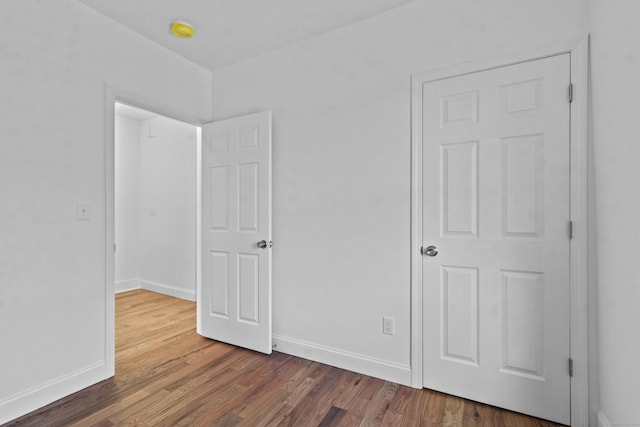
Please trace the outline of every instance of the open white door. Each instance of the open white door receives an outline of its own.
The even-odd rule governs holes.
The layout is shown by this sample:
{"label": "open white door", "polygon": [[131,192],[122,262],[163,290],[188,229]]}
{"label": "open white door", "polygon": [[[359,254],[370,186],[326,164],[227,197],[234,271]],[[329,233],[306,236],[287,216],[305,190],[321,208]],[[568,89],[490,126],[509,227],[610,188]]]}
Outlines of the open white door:
{"label": "open white door", "polygon": [[197,315],[198,323],[197,327],[198,333],[206,337],[269,354],[272,346],[271,285],[271,112],[263,112],[203,125],[202,152],[202,212],[201,281],[198,291]]}

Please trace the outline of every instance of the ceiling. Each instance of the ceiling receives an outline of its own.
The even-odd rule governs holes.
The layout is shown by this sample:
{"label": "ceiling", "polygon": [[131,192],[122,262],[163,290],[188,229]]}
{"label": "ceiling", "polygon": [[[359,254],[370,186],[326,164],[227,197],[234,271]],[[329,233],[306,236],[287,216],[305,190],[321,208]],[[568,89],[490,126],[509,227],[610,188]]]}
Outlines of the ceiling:
{"label": "ceiling", "polygon": [[[188,0],[78,0],[83,3],[153,41],[206,68],[213,71],[283,47],[384,12],[415,0]],[[191,39],[176,39],[170,35],[170,24],[175,20],[183,20],[195,26],[195,36]]]}

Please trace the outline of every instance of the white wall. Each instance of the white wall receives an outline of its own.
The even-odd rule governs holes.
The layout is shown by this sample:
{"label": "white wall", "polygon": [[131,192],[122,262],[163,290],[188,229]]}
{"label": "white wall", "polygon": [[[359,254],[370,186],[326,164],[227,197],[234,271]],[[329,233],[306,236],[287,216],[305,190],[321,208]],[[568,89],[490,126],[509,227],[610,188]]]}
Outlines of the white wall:
{"label": "white wall", "polygon": [[140,272],[140,164],[140,121],[122,116],[117,116],[115,122],[115,237],[116,241],[115,264],[115,285],[117,291],[139,288]]}
{"label": "white wall", "polygon": [[[216,119],[271,108],[274,119],[274,203],[273,304],[278,349],[407,383],[410,354],[410,121],[410,73],[488,56],[507,50],[567,39],[587,33],[588,18],[586,4],[583,0],[495,0],[487,1],[456,0],[450,1],[418,1],[384,14],[213,73],[213,111]],[[382,335],[382,316],[395,318],[395,336]]]}
{"label": "white wall", "polygon": [[600,386],[602,419],[612,425],[640,425],[640,335],[637,330],[640,323],[640,271],[637,267],[640,250],[640,200],[638,165],[640,161],[640,145],[638,136],[640,85],[640,36],[640,3],[635,0],[591,0],[593,133],[594,145],[597,221],[597,259],[599,302]]}
{"label": "white wall", "polygon": [[[203,120],[210,119],[210,73],[154,44],[74,1],[3,0],[0,4],[0,16],[7,17],[0,29],[0,178],[3,187],[0,208],[0,334],[2,341],[0,355],[0,423],[13,418],[104,378],[107,374],[105,340],[105,261],[106,257],[105,224],[105,82]],[[91,203],[91,221],[76,221],[75,213],[77,200]]]}
{"label": "white wall", "polygon": [[141,251],[139,276],[143,288],[195,301],[196,283],[196,127],[163,117],[151,119],[151,131],[155,138],[148,138],[148,121],[141,122],[139,137],[140,145],[140,215],[139,219]]}
{"label": "white wall", "polygon": [[[115,281],[116,291],[142,288],[189,300],[195,301],[196,279],[196,126],[159,116],[149,120],[138,121],[124,116],[117,116],[115,123],[115,164],[116,168],[115,185],[115,204],[116,208],[115,229],[117,250],[115,254]],[[149,122],[153,138],[149,138]]]}

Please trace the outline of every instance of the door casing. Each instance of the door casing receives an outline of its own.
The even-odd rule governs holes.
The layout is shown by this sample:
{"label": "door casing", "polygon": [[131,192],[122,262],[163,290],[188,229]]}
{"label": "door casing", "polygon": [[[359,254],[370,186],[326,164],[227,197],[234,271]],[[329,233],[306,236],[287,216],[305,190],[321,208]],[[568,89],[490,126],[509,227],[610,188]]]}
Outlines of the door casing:
{"label": "door casing", "polygon": [[547,57],[564,53],[570,54],[571,80],[573,87],[573,97],[570,116],[570,169],[570,198],[571,220],[573,224],[573,237],[570,243],[570,341],[571,357],[574,361],[574,369],[571,381],[571,424],[576,426],[589,425],[588,340],[588,265],[587,242],[589,226],[587,221],[588,205],[588,91],[588,35],[563,42],[523,49],[484,59],[413,74],[411,78],[411,270],[411,376],[413,387],[422,388],[423,333],[422,328],[423,317],[422,298],[422,257],[420,250],[422,243],[422,130],[420,126],[422,113],[422,85],[425,83]]}

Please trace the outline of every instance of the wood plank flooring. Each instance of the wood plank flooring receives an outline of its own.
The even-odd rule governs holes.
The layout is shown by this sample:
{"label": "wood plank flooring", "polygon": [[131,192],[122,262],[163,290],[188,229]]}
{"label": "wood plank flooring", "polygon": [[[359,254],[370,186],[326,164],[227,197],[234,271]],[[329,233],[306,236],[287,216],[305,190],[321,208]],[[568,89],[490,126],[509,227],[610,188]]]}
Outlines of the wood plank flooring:
{"label": "wood plank flooring", "polygon": [[427,390],[418,390],[276,352],[268,356],[200,337],[195,331],[195,303],[141,290],[116,295],[116,376],[4,425],[45,427],[56,426],[213,426],[217,427],[264,426],[326,427],[331,426],[477,426],[550,427],[559,425],[493,407]]}

